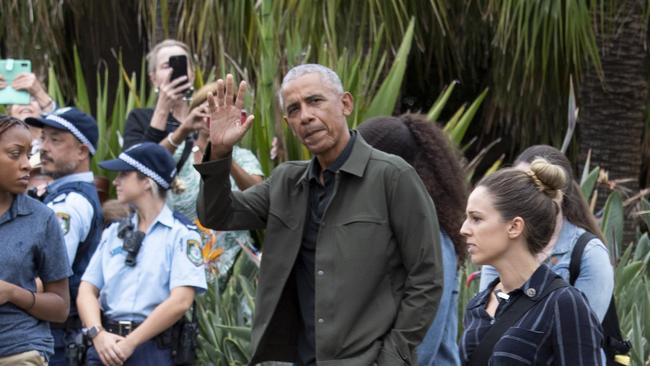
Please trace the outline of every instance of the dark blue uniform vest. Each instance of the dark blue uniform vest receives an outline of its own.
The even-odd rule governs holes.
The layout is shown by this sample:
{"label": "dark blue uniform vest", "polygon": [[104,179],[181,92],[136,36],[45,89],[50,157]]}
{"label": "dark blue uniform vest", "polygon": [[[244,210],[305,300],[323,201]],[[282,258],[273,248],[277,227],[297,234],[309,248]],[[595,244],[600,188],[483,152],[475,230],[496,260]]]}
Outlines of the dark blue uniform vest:
{"label": "dark blue uniform vest", "polygon": [[89,182],[77,181],[64,184],[57,188],[51,191],[49,189],[42,202],[47,204],[60,195],[74,192],[82,195],[92,206],[94,212],[90,227],[90,230],[85,240],[79,244],[72,266],[73,274],[69,279],[70,295],[70,316],[77,316],[76,299],[82,276],[86,269],[100,241],[103,228],[103,216],[100,201],[94,184]]}

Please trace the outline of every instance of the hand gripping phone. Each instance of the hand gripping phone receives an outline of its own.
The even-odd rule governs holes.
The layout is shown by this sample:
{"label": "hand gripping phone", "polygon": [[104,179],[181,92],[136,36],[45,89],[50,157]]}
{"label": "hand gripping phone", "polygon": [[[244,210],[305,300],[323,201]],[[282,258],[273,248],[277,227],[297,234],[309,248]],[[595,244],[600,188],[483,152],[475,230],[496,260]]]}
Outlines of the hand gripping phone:
{"label": "hand gripping phone", "polygon": [[[169,57],[168,63],[172,70],[170,81],[171,81],[183,76],[187,76],[188,65],[187,61],[187,57],[184,55],[177,55]],[[191,99],[192,92],[193,92],[192,88],[189,88],[183,91],[184,97],[187,100]]]}
{"label": "hand gripping phone", "polygon": [[30,104],[30,96],[28,92],[23,90],[15,90],[11,85],[18,74],[31,72],[31,61],[25,60],[6,59],[4,60],[0,60],[0,73],[3,77],[7,85],[8,86],[0,90],[0,104]]}

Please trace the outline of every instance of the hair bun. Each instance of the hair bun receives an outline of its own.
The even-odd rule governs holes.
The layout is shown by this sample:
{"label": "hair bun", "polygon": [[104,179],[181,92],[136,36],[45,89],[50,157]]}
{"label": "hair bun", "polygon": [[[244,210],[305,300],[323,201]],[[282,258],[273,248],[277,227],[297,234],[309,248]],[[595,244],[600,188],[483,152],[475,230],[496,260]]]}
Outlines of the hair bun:
{"label": "hair bun", "polygon": [[560,191],[566,184],[566,176],[564,170],[559,165],[555,165],[542,158],[536,158],[529,166],[528,174],[531,178],[539,191],[554,199],[557,198]]}

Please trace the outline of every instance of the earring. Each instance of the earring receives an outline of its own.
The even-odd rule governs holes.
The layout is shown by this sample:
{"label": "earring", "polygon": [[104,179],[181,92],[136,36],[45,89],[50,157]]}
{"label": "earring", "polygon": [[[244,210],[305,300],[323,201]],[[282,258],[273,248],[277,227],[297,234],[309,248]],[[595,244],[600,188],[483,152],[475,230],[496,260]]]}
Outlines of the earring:
{"label": "earring", "polygon": [[160,91],[158,87],[155,87],[154,89],[154,93],[157,94],[159,94],[159,90]]}

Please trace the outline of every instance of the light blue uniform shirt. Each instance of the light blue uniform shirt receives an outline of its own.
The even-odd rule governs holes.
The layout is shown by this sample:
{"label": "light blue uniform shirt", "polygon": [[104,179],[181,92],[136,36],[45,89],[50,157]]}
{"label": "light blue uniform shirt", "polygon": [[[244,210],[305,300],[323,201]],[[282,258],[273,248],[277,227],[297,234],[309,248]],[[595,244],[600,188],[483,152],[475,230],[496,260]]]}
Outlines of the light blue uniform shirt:
{"label": "light blue uniform shirt", "polygon": [[[74,262],[79,244],[85,240],[89,233],[94,215],[93,205],[81,194],[74,192],[62,193],[46,205],[55,212],[64,236],[69,261],[71,265]],[[65,184],[79,181],[93,183],[94,177],[92,172],[85,172],[68,175],[57,179],[48,185],[48,190],[53,191]]]}
{"label": "light blue uniform shirt", "polygon": [[[205,272],[200,247],[200,234],[177,219],[169,208],[165,205],[146,233],[142,245],[136,258],[137,264],[132,268],[125,264],[127,253],[122,247],[123,241],[116,236],[119,223],[115,223],[105,230],[98,248],[81,280],[91,283],[100,290],[100,304],[105,316],[114,321],[127,321],[142,322],[157,306],[168,298],[173,288],[184,286],[193,287],[199,292],[203,292],[206,288]],[[134,228],[137,224],[137,216],[133,218]]]}
{"label": "light blue uniform shirt", "polygon": [[[600,239],[595,238],[588,242],[583,253],[579,275],[575,283],[575,287],[583,292],[596,316],[602,322],[609,306],[614,286],[614,276],[608,250]],[[572,252],[578,238],[586,231],[564,219],[558,239],[553,249],[548,266],[565,280],[569,282],[569,268]],[[479,290],[483,291],[498,275],[494,267],[485,265],[481,268],[481,274]]]}

